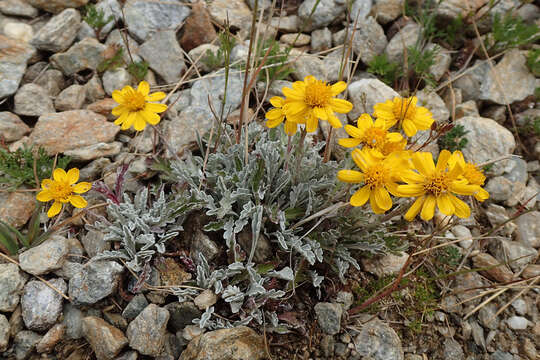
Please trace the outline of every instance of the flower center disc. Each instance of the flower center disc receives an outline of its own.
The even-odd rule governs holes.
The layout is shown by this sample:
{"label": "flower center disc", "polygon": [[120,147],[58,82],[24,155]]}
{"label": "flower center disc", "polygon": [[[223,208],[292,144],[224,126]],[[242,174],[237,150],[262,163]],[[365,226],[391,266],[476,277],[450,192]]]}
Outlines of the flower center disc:
{"label": "flower center disc", "polygon": [[67,201],[67,199],[72,193],[72,188],[69,184],[65,183],[61,183],[55,182],[55,183],[51,185],[51,189],[50,190],[54,195],[55,199],[57,199],[61,201]]}
{"label": "flower center disc", "polygon": [[324,82],[320,80],[316,80],[316,81],[306,84],[305,95],[304,102],[312,107],[323,107],[327,106],[329,101],[332,96],[330,86]]}
{"label": "flower center disc", "polygon": [[371,147],[378,147],[382,146],[386,137],[386,130],[374,127],[370,127],[372,128],[367,129],[364,134],[364,143]]}
{"label": "flower center disc", "polygon": [[126,101],[125,106],[130,109],[128,110],[135,111],[139,111],[143,109],[145,105],[145,96],[137,91],[129,90],[125,96]]}
{"label": "flower center disc", "polygon": [[448,190],[449,180],[446,173],[442,172],[436,172],[424,185],[424,190],[431,193],[437,197]]}
{"label": "flower center disc", "polygon": [[365,184],[371,188],[369,189],[373,189],[384,185],[385,181],[388,177],[389,173],[387,169],[381,164],[377,164],[369,168],[365,174]]}

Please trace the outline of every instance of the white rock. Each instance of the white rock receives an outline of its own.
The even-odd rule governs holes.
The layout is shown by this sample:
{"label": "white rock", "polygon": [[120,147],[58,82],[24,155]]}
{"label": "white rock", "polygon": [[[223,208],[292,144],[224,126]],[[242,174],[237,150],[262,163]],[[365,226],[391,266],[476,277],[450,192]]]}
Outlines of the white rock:
{"label": "white rock", "polygon": [[4,24],[3,31],[6,36],[16,40],[19,40],[24,42],[28,42],[32,39],[33,35],[33,28],[29,25],[24,23],[16,22],[8,22]]}
{"label": "white rock", "polygon": [[389,60],[394,61],[401,62],[403,58],[404,52],[405,49],[415,45],[421,33],[421,28],[418,24],[414,23],[409,23],[402,28],[397,34],[395,34],[389,42],[385,50]]}
{"label": "white rock", "polygon": [[529,323],[529,319],[528,321],[525,317],[517,316],[513,316],[507,319],[507,324],[511,329],[516,330],[524,330],[528,327]]}
{"label": "white rock", "polygon": [[518,298],[512,302],[512,306],[516,311],[519,315],[525,315],[527,312],[527,302],[521,298]]}
{"label": "white rock", "polygon": [[[373,107],[376,103],[384,102],[400,95],[393,90],[393,89],[377,79],[364,79],[351,83],[348,87],[349,99],[354,105],[352,111],[347,114],[350,120],[355,121],[361,114],[366,112],[372,114],[374,110]],[[365,97],[366,108],[364,110],[363,101]]]}
{"label": "white rock", "polygon": [[26,251],[20,254],[19,259],[21,269],[29,273],[36,275],[40,275],[61,268],[68,254],[69,244],[65,237],[57,235],[53,235],[53,236],[41,244]]}

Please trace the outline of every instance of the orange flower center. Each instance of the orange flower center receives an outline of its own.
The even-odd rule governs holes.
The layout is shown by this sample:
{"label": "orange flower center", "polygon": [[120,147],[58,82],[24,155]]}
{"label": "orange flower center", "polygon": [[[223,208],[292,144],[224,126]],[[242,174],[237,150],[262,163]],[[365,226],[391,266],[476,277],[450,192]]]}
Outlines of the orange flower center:
{"label": "orange flower center", "polygon": [[400,121],[407,119],[414,119],[416,112],[416,106],[412,103],[412,99],[405,98],[403,99],[398,99],[394,102],[394,106],[393,111],[395,117]]}
{"label": "orange flower center", "polygon": [[405,142],[403,141],[392,142],[390,141],[385,141],[382,146],[382,147],[381,151],[384,156],[387,156],[392,153],[404,150],[405,146]]}
{"label": "orange flower center", "polygon": [[327,106],[332,96],[331,90],[331,86],[320,80],[316,80],[308,83],[306,85],[304,101],[307,104],[312,107],[323,107]]}
{"label": "orange flower center", "polygon": [[145,98],[145,96],[141,93],[140,92],[129,89],[128,89],[124,96],[125,102],[124,106],[125,106],[131,111],[139,111],[143,109],[146,103]]}
{"label": "orange flower center", "polygon": [[54,199],[63,202],[67,202],[70,195],[72,195],[73,191],[72,186],[70,185],[66,182],[59,182],[55,181],[50,185],[49,189]]}
{"label": "orange flower center", "polygon": [[425,191],[430,193],[437,197],[448,190],[449,185],[450,181],[449,177],[447,175],[446,171],[437,171],[431,177],[427,179],[423,186]]}
{"label": "orange flower center", "polygon": [[367,145],[371,147],[378,147],[382,146],[385,141],[386,135],[387,135],[387,131],[383,129],[375,127],[370,127],[365,131],[364,136],[363,142]]}
{"label": "orange flower center", "polygon": [[374,165],[367,169],[367,170],[364,174],[364,181],[367,186],[372,190],[377,187],[384,186],[387,181],[390,177],[390,171],[381,163],[379,163]]}
{"label": "orange flower center", "polygon": [[473,185],[484,185],[485,180],[486,178],[485,176],[474,164],[466,163],[464,168],[464,172],[463,175],[468,182]]}

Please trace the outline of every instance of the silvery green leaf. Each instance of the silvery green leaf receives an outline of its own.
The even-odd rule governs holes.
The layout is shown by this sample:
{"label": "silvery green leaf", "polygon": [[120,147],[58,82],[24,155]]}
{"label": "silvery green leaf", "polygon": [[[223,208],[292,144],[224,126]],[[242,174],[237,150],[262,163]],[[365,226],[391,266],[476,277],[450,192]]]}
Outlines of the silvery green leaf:
{"label": "silvery green leaf", "polygon": [[289,266],[285,267],[279,271],[272,271],[267,274],[271,276],[284,280],[289,281],[293,281],[295,277],[293,271]]}
{"label": "silvery green leaf", "polygon": [[308,272],[312,280],[312,285],[315,287],[320,287],[321,284],[324,279],[324,276],[319,276],[315,270],[313,270]]}
{"label": "silvery green leaf", "polygon": [[207,325],[211,318],[213,313],[214,313],[214,308],[215,307],[211,306],[202,314],[198,324],[200,328],[206,328]]}

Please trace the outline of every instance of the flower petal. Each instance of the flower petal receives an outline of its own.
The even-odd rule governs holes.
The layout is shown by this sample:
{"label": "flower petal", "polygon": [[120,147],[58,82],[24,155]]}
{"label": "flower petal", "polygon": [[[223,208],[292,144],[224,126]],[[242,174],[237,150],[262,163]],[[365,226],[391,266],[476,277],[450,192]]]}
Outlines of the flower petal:
{"label": "flower petal", "polygon": [[134,123],[134,129],[137,131],[143,131],[146,126],[146,122],[144,117],[142,114],[142,112],[137,112],[136,115]]}
{"label": "flower petal", "polygon": [[64,170],[60,168],[56,168],[53,172],[53,177],[54,181],[61,182],[66,182],[68,181],[68,177],[65,171]]}
{"label": "flower petal", "polygon": [[330,100],[330,104],[333,110],[339,113],[347,113],[351,111],[353,107],[352,103],[346,100],[337,98],[333,98]]}
{"label": "flower petal", "polygon": [[124,102],[124,97],[123,93],[119,90],[115,90],[112,92],[112,96],[113,100],[119,104],[123,104]]}
{"label": "flower petal", "polygon": [[117,116],[121,116],[124,112],[129,111],[124,105],[119,105],[117,106],[111,110],[112,115]]}
{"label": "flower petal", "polygon": [[44,179],[43,181],[42,179],[42,184],[41,186],[43,190],[45,190],[49,189],[50,186],[53,182],[53,180],[49,179]]}
{"label": "flower petal", "polygon": [[284,117],[284,114],[282,109],[280,108],[275,108],[270,110],[265,114],[266,119],[272,120]]}
{"label": "flower petal", "polygon": [[127,116],[125,120],[122,124],[121,128],[122,130],[126,130],[130,128],[134,122],[137,116],[137,113],[135,112],[130,112]]}
{"label": "flower petal", "polygon": [[424,188],[422,184],[408,184],[404,185],[400,185],[397,187],[397,191],[400,197],[416,197],[425,194],[425,192]]}
{"label": "flower petal", "polygon": [[75,168],[72,168],[66,173],[69,185],[73,185],[74,184],[78,181],[79,177],[79,169]]}
{"label": "flower petal", "polygon": [[347,85],[347,83],[343,81],[340,81],[330,86],[331,90],[332,96],[335,96],[342,92],[346,89]]}
{"label": "flower petal", "polygon": [[475,199],[482,202],[483,201],[487,200],[489,197],[489,192],[482,188],[480,188],[478,192],[474,194]]}
{"label": "flower petal", "polygon": [[284,104],[284,99],[278,96],[273,96],[275,97],[270,98],[270,100],[269,100],[273,107],[274,106],[276,108],[281,108]]}
{"label": "flower petal", "polygon": [[445,215],[450,216],[455,212],[455,208],[450,198],[449,194],[442,194],[436,198],[437,202],[437,206],[441,212]]}
{"label": "flower petal", "polygon": [[165,111],[166,109],[167,111],[167,105],[159,103],[147,103],[145,106],[144,110],[146,111],[150,111],[156,113],[160,113]]}
{"label": "flower petal", "polygon": [[80,183],[73,185],[72,188],[73,192],[79,194],[84,193],[90,190],[92,186],[92,184],[88,182],[80,182]]}
{"label": "flower petal", "polygon": [[429,177],[434,173],[435,169],[435,163],[434,165],[432,154],[428,152],[418,152],[413,154],[412,161],[416,169],[424,176]]}
{"label": "flower petal", "polygon": [[408,119],[404,119],[402,122],[402,127],[405,133],[408,137],[410,137],[414,136],[417,132],[418,130],[414,122]]}
{"label": "flower petal", "polygon": [[462,218],[468,218],[470,215],[470,209],[468,205],[464,202],[456,197],[454,195],[450,194],[450,198],[455,208],[455,212],[454,213],[457,217]]}
{"label": "flower petal", "polygon": [[141,81],[138,86],[137,91],[146,97],[149,93],[150,92],[150,88],[149,83],[145,81]]}
{"label": "flower petal", "polygon": [[436,200],[435,196],[431,195],[428,195],[425,200],[423,205],[422,208],[420,215],[423,220],[428,221],[432,219],[434,215],[435,211],[436,204]]}
{"label": "flower petal", "polygon": [[371,191],[369,187],[370,186],[364,186],[358,190],[354,193],[350,200],[350,204],[355,207],[362,206],[367,202],[370,196]]}
{"label": "flower petal", "polygon": [[338,140],[339,145],[340,145],[347,148],[352,148],[357,146],[360,145],[361,141],[361,139],[353,138],[343,138]]}
{"label": "flower petal", "polygon": [[360,183],[364,181],[364,176],[361,172],[353,170],[339,170],[337,174],[337,178],[341,181],[348,183]]}
{"label": "flower petal", "polygon": [[152,125],[156,125],[160,122],[161,118],[159,114],[152,112],[143,110],[143,111],[140,112],[140,114],[144,119],[146,122]]}
{"label": "flower petal", "polygon": [[40,191],[36,196],[36,199],[41,202],[47,202],[53,199],[53,197],[50,191],[46,190],[42,190],[44,191]]}
{"label": "flower petal", "polygon": [[306,131],[309,133],[314,132],[317,130],[318,126],[318,118],[316,117],[312,114],[310,114],[307,119],[306,124]]}
{"label": "flower petal", "polygon": [[165,98],[166,96],[167,95],[163,92],[156,92],[151,94],[150,94],[145,97],[145,100],[150,102],[154,102],[159,101]]}
{"label": "flower petal", "polygon": [[318,118],[323,120],[327,120],[328,118],[327,112],[326,112],[324,108],[320,107],[315,107],[314,106],[313,111],[314,116]]}
{"label": "flower petal", "polygon": [[424,204],[426,196],[422,196],[418,198],[417,198],[413,204],[411,206],[404,216],[404,219],[408,221],[412,221],[418,214],[422,208],[423,203]]}
{"label": "flower petal", "polygon": [[287,87],[283,87],[282,90],[283,94],[285,95],[287,99],[298,101],[303,101],[304,99],[304,95],[300,92]]}
{"label": "flower petal", "polygon": [[88,204],[87,202],[82,196],[78,195],[73,195],[69,197],[69,201],[74,207],[79,208],[83,208],[87,206]]}
{"label": "flower petal", "polygon": [[56,201],[54,201],[54,202],[47,212],[47,216],[50,218],[54,217],[56,215],[60,212],[62,208],[62,204],[60,202]]}
{"label": "flower petal", "polygon": [[285,122],[284,129],[285,133],[290,136],[294,135],[296,133],[298,126],[299,125],[295,122],[286,120]]}
{"label": "flower petal", "polygon": [[392,206],[392,200],[387,190],[382,187],[376,187],[373,192],[375,197],[375,201],[378,207],[383,210],[385,211],[391,208]]}
{"label": "flower petal", "polygon": [[449,158],[450,160],[451,154],[448,150],[445,149],[440,152],[437,163],[436,168],[437,171],[441,171],[445,169],[447,166]]}

